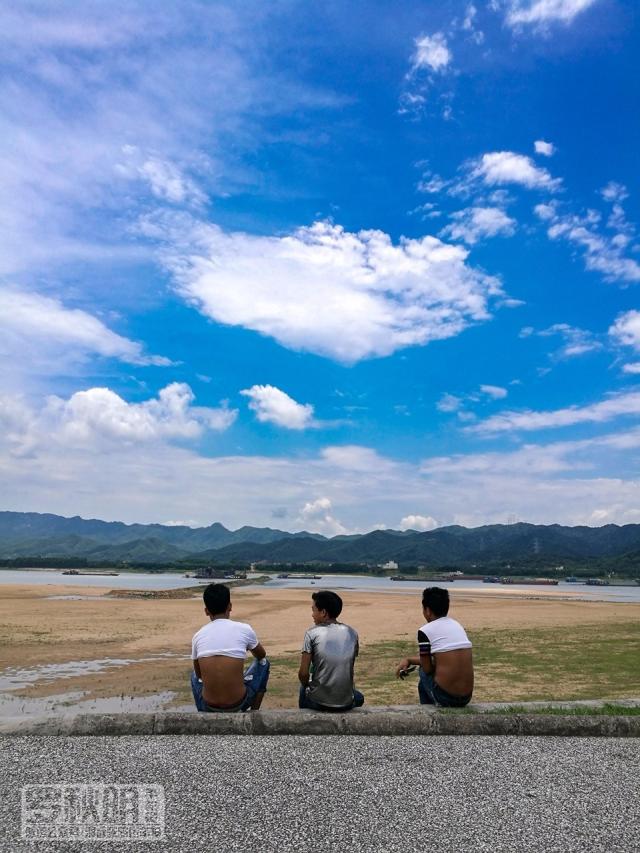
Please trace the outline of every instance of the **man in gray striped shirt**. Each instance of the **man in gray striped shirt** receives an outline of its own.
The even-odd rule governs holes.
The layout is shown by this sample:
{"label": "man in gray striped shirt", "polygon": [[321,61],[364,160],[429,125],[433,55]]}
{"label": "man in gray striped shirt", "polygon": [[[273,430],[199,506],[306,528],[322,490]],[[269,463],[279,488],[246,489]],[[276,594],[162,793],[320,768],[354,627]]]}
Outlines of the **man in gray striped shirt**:
{"label": "man in gray striped shirt", "polygon": [[364,704],[364,696],[354,688],[354,663],[359,651],[358,634],[353,628],[336,620],[342,610],[342,599],[333,591],[319,591],[313,593],[312,616],[315,625],[306,631],[304,638],[299,675],[300,684],[299,707],[323,711],[347,711]]}

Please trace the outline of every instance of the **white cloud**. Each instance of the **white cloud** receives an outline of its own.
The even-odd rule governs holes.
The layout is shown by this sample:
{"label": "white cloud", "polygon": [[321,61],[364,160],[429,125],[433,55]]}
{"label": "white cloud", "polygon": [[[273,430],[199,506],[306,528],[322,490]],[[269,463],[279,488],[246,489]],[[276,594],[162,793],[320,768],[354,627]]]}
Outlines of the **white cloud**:
{"label": "white cloud", "polygon": [[116,334],[97,318],[82,310],[68,308],[57,299],[12,288],[0,289],[0,359],[5,360],[14,368],[24,369],[27,364],[48,372],[52,370],[63,373],[66,363],[85,358],[89,355],[115,358],[128,363],[140,365],[170,365],[170,361],[166,358],[145,354],[141,344]]}
{"label": "white cloud", "polygon": [[534,211],[539,218],[548,224],[547,235],[552,240],[563,239],[581,248],[584,252],[586,269],[602,273],[606,280],[634,282],[640,281],[640,265],[635,259],[626,257],[624,251],[634,230],[624,219],[623,211],[618,205],[614,205],[614,211],[608,222],[609,227],[621,229],[614,237],[604,236],[597,231],[601,218],[597,211],[590,210],[583,216],[572,214],[559,214],[557,205],[549,204],[535,206]]}
{"label": "white cloud", "polygon": [[624,185],[614,181],[611,181],[601,190],[601,194],[604,200],[610,202],[616,202],[620,203],[627,199],[629,195],[627,189]]}
{"label": "white cloud", "polygon": [[503,432],[524,431],[563,427],[583,423],[603,423],[619,417],[640,414],[640,392],[612,394],[608,399],[584,407],[573,406],[562,409],[538,412],[530,410],[520,412],[508,411],[497,414],[467,429],[472,432],[484,434],[495,434]]}
{"label": "white cloud", "polygon": [[591,7],[598,0],[510,0],[506,18],[506,22],[511,26],[526,24],[540,25],[550,22],[558,21],[569,24],[577,15]]}
{"label": "white cloud", "polygon": [[49,447],[57,447],[62,459],[70,447],[97,448],[103,444],[127,445],[176,439],[196,439],[207,429],[221,431],[227,429],[235,420],[238,412],[224,407],[217,409],[192,406],[194,396],[189,386],[183,383],[173,383],[160,390],[158,397],[139,403],[129,403],[109,388],[92,388],[74,393],[68,400],[51,395],[40,411],[31,410],[21,398],[6,395],[0,399],[0,421],[7,430],[5,437],[12,451],[20,455],[31,454]]}
{"label": "white cloud", "polygon": [[551,221],[557,217],[557,205],[552,202],[550,203],[543,203],[537,204],[534,208],[535,213],[542,221]]}
{"label": "white cloud", "polygon": [[297,402],[284,392],[272,385],[255,385],[239,393],[250,398],[249,408],[256,413],[257,420],[261,422],[273,423],[288,429],[301,430],[313,425],[313,419],[314,407],[310,404],[301,404]]}
{"label": "white cloud", "polygon": [[497,386],[484,384],[480,386],[480,391],[493,399],[503,399],[507,397],[508,393],[507,389]]}
{"label": "white cloud", "polygon": [[430,531],[438,527],[438,523],[433,517],[413,514],[402,518],[400,522],[400,529],[403,530]]}
{"label": "white cloud", "polygon": [[437,194],[441,192],[449,186],[450,182],[443,179],[440,175],[429,172],[425,172],[417,186],[417,190],[420,192],[430,194]]}
{"label": "white cloud", "polygon": [[454,213],[449,217],[454,221],[440,232],[440,236],[447,237],[455,241],[462,240],[471,245],[486,237],[505,236],[513,235],[516,225],[516,221],[507,215],[502,209],[495,207],[471,207]]}
{"label": "white cloud", "polygon": [[456,336],[470,324],[489,319],[489,298],[503,294],[498,280],[465,264],[468,252],[460,246],[449,245],[432,236],[415,239],[401,238],[396,246],[383,231],[347,232],[340,226],[321,221],[283,237],[264,237],[241,233],[227,233],[216,227],[180,217],[146,221],[142,226],[150,235],[163,236],[168,243],[162,260],[174,276],[178,292],[205,315],[221,323],[247,328],[272,337],[288,348],[316,353],[349,364],[365,358],[389,355],[401,348]]}
{"label": "white cloud", "polygon": [[456,412],[460,409],[464,402],[463,398],[449,393],[445,393],[436,404],[437,410],[445,413]]}
{"label": "white cloud", "polygon": [[[148,202],[193,206],[209,195],[221,195],[242,188],[255,178],[243,161],[247,150],[253,159],[263,124],[275,116],[295,113],[301,124],[311,123],[316,110],[330,109],[343,101],[327,90],[307,85],[266,59],[269,39],[256,38],[256,26],[263,34],[272,11],[263,5],[251,15],[229,3],[145,3],[114,0],[110,2],[2,4],[0,11],[0,41],[4,72],[0,80],[0,275],[10,275],[30,284],[70,263],[81,263],[84,277],[89,263],[104,279],[116,264],[152,260],[147,246],[135,242],[128,231],[129,223]],[[119,165],[140,179],[134,188],[126,180],[114,180]],[[123,158],[123,141],[136,156]]]}
{"label": "white cloud", "polygon": [[534,143],[535,152],[542,155],[547,157],[551,157],[555,153],[555,149],[553,144],[542,140],[536,140]]}
{"label": "white cloud", "polygon": [[623,365],[622,369],[624,373],[631,374],[635,375],[640,374],[640,362],[635,362],[633,363],[628,363]]}
{"label": "white cloud", "polygon": [[347,533],[347,529],[331,514],[332,504],[331,500],[325,496],[312,502],[305,503],[300,513],[299,518],[303,525],[312,532],[316,532],[328,536],[334,536]]}
{"label": "white cloud", "polygon": [[116,164],[115,169],[118,174],[128,179],[141,179],[148,183],[153,195],[160,200],[176,204],[190,204],[196,206],[202,205],[207,198],[195,181],[187,176],[173,163],[154,155],[144,156],[136,146],[126,145],[122,149],[125,161]]}
{"label": "white cloud", "polygon": [[62,453],[60,442],[50,440],[35,447],[30,454],[19,456],[6,452],[10,440],[6,429],[0,429],[0,476],[3,486],[3,505],[6,509],[42,511],[128,521],[157,522],[175,518],[176,505],[181,509],[180,516],[199,526],[219,521],[232,528],[247,524],[272,527],[274,511],[291,520],[293,529],[310,528],[326,534],[371,530],[373,519],[388,528],[410,515],[413,507],[438,506],[438,525],[504,523],[511,514],[535,523],[593,524],[593,513],[606,509],[609,522],[626,523],[640,507],[640,484],[634,474],[640,447],[640,430],[612,434],[589,441],[526,446],[515,451],[428,458],[420,466],[381,457],[369,448],[360,448],[360,468],[337,466],[331,453],[307,457],[207,456],[166,441],[69,443]]}
{"label": "white cloud", "polygon": [[474,41],[478,45],[483,44],[485,37],[483,32],[476,28],[475,22],[477,15],[477,9],[471,2],[466,8],[464,17],[461,26],[463,31],[467,33],[470,40]]}
{"label": "white cloud", "polygon": [[563,346],[551,355],[556,359],[570,358],[579,356],[602,349],[602,345],[590,331],[571,326],[565,323],[558,323],[544,329],[537,331],[530,327],[523,328],[520,333],[520,337],[524,338],[533,336],[542,337],[548,337],[561,336],[564,340]]}
{"label": "white cloud", "polygon": [[632,347],[635,351],[640,352],[640,312],[635,310],[631,310],[619,315],[616,319],[613,325],[609,328],[608,333],[616,344]]}
{"label": "white cloud", "polygon": [[552,192],[560,188],[561,180],[552,178],[547,170],[537,166],[529,157],[509,151],[497,151],[483,154],[478,160],[473,163],[470,174],[471,178],[479,179],[489,186],[514,184],[523,186],[529,189],[543,189]]}
{"label": "white cloud", "polygon": [[359,472],[383,471],[389,468],[391,464],[388,460],[381,456],[373,449],[357,445],[329,446],[322,451],[321,457],[337,469],[344,471]]}
{"label": "white cloud", "polygon": [[448,48],[446,38],[443,33],[439,32],[430,36],[425,35],[415,39],[415,45],[416,49],[412,59],[412,67],[414,70],[427,68],[435,72],[439,72],[445,69],[451,61],[452,57],[450,50]]}

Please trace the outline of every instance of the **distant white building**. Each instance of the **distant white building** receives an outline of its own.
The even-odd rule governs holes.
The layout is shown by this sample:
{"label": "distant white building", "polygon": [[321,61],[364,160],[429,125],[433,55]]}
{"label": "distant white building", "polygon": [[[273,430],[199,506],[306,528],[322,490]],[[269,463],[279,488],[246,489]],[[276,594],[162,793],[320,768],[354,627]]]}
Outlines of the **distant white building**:
{"label": "distant white building", "polygon": [[386,563],[381,565],[380,568],[387,570],[398,570],[398,565],[396,561],[391,560]]}

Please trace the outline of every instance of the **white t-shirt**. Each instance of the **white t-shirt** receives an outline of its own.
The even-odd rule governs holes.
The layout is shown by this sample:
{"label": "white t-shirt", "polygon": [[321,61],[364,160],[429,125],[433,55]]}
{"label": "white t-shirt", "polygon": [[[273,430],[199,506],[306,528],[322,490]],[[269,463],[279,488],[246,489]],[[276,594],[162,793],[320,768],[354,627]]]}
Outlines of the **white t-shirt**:
{"label": "white t-shirt", "polygon": [[425,624],[418,632],[418,643],[421,654],[432,654],[466,648],[471,648],[472,644],[468,638],[464,629],[457,621],[448,616],[444,616]]}
{"label": "white t-shirt", "polygon": [[259,642],[256,634],[250,625],[225,618],[218,618],[206,624],[193,636],[192,645],[192,660],[217,655],[234,658],[244,659],[248,650],[255,649]]}

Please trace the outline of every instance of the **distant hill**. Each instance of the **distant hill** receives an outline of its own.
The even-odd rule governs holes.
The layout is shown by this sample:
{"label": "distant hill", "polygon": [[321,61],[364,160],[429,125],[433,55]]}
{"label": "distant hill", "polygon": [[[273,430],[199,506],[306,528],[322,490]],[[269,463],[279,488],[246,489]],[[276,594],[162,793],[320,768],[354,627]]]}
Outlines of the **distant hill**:
{"label": "distant hill", "polygon": [[81,557],[96,561],[169,562],[192,559],[216,562],[242,561],[352,563],[378,564],[393,560],[402,565],[452,566],[469,567],[478,564],[516,562],[557,564],[566,561],[615,559],[628,567],[640,553],[640,525],[594,527],[526,524],[490,525],[471,529],[459,526],[444,527],[429,532],[377,530],[364,534],[329,538],[306,532],[292,533],[269,528],[244,527],[232,532],[219,523],[195,529],[184,526],[147,525],[63,517],[51,514],[0,512],[0,559],[32,557]]}
{"label": "distant hill", "polygon": [[[315,533],[293,533],[267,528],[243,527],[235,531],[230,531],[218,522],[203,528],[151,524],[128,524],[76,517],[66,518],[52,514],[0,512],[0,557],[7,558],[22,556],[91,556],[97,559],[111,559],[111,556],[96,556],[109,551],[97,546],[120,546],[119,550],[108,552],[114,554],[113,559],[142,559],[128,555],[128,551],[140,553],[140,542],[146,542],[150,560],[167,560],[180,559],[204,551],[244,542],[267,543],[289,538],[324,538]],[[115,553],[123,554],[116,558]]]}

